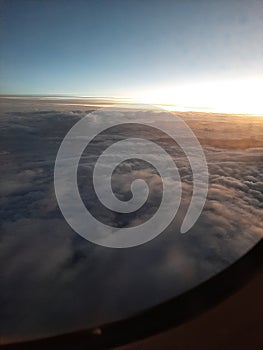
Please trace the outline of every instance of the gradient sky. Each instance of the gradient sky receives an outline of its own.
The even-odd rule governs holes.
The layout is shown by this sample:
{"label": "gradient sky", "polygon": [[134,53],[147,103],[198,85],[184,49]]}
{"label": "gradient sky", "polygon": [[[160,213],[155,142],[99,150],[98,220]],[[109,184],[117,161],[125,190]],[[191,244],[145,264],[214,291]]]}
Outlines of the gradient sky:
{"label": "gradient sky", "polygon": [[[94,1],[74,0],[3,0],[1,4],[1,81],[0,92],[11,94],[64,94],[102,96],[145,96],[150,99],[160,95],[160,102],[185,104],[185,98],[177,99],[173,96],[162,100],[163,95],[172,95],[182,87],[196,86],[205,83],[207,92],[213,83],[226,84],[236,82],[230,89],[240,86],[240,80],[248,91],[261,87],[263,74],[263,1],[209,0],[181,0],[177,1],[133,0],[98,0]],[[217,94],[227,90],[223,87],[215,90]],[[188,105],[196,104],[195,98],[189,99]]]}

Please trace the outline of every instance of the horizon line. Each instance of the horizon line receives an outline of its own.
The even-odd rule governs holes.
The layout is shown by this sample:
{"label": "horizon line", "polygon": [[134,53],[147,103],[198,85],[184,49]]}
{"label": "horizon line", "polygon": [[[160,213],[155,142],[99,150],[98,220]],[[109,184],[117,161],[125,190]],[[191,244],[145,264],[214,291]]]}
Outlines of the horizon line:
{"label": "horizon line", "polygon": [[186,112],[201,113],[224,114],[230,115],[249,116],[254,116],[263,117],[263,113],[258,114],[256,113],[248,113],[225,111],[214,108],[208,107],[188,106],[184,106],[179,104],[163,103],[143,103],[133,98],[125,97],[108,96],[86,95],[81,95],[65,93],[49,94],[12,94],[0,93],[0,98],[16,98],[27,99],[32,98],[41,99],[41,97],[45,99],[51,98],[53,100],[68,100],[72,99],[77,100],[92,100],[89,102],[96,102],[92,104],[68,104],[74,106],[101,107],[106,106],[103,101],[107,102],[109,105],[113,104],[117,102],[124,104],[139,105],[137,104],[159,107],[168,111],[173,112]]}

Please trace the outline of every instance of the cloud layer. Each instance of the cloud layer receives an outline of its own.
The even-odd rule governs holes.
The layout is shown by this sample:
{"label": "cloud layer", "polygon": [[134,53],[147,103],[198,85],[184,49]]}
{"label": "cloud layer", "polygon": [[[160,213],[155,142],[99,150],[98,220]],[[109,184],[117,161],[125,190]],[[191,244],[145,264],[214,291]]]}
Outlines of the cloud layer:
{"label": "cloud layer", "polygon": [[[157,238],[144,245],[128,249],[109,249],[95,245],[83,239],[68,226],[58,208],[54,192],[53,173],[55,158],[60,143],[67,132],[86,113],[79,111],[48,111],[14,112],[2,113],[0,121],[1,147],[0,157],[2,176],[0,187],[1,200],[0,273],[0,335],[4,341],[54,333],[92,326],[121,318],[177,295],[205,280],[228,266],[250,249],[263,235],[262,213],[263,209],[263,148],[257,146],[263,139],[263,120],[235,118],[230,120],[225,116],[211,116],[186,113],[181,115],[193,129],[203,145],[208,162],[210,177],[209,193],[203,213],[194,227],[185,235],[179,235],[179,227],[192,195],[192,173],[188,162],[181,149],[162,135],[150,133],[144,130],[119,130],[110,136],[102,135],[95,140],[91,148],[84,153],[79,167],[79,187],[84,202],[96,217],[108,224],[119,227],[133,226],[146,220],[157,210],[161,199],[162,182],[157,171],[146,163],[136,160],[130,160],[121,164],[114,173],[112,182],[115,193],[121,199],[128,199],[130,195],[130,184],[135,177],[147,179],[150,195],[145,206],[133,214],[117,214],[101,206],[92,190],[90,178],[97,155],[110,144],[128,135],[142,134],[157,142],[172,155],[180,171],[183,189],[183,197],[180,209],[173,223]],[[172,178],[169,186],[176,186]],[[97,122],[95,117],[91,117],[91,122]],[[250,144],[244,141],[251,138]],[[85,193],[89,193],[89,201]]]}

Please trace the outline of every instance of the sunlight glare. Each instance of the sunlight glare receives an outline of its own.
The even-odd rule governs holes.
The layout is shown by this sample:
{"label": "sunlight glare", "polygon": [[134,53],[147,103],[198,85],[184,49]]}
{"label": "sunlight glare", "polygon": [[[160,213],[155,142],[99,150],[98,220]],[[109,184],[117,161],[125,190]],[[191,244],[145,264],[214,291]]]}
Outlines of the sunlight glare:
{"label": "sunlight glare", "polygon": [[214,112],[229,113],[263,115],[263,101],[262,97],[263,85],[263,79],[252,79],[248,80],[232,80],[226,81],[208,82],[197,84],[186,85],[153,90],[148,92],[142,92],[135,97],[142,103],[161,105],[165,108],[172,110],[210,111]]}

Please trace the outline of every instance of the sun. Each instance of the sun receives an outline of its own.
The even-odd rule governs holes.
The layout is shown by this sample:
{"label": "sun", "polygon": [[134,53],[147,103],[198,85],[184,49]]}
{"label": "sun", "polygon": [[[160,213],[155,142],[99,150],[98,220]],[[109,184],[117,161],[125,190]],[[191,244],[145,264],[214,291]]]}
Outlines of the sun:
{"label": "sun", "polygon": [[142,103],[160,105],[167,109],[172,110],[210,111],[215,112],[237,114],[263,115],[263,101],[262,97],[263,85],[263,79],[244,79],[242,80],[229,80],[189,84],[178,86],[161,88],[149,91],[143,91],[136,96],[137,100]]}

